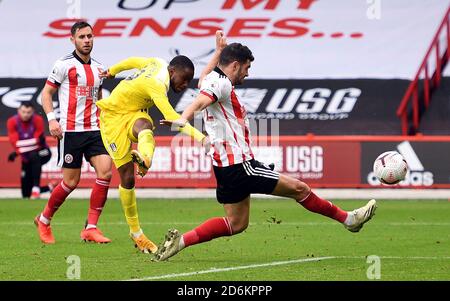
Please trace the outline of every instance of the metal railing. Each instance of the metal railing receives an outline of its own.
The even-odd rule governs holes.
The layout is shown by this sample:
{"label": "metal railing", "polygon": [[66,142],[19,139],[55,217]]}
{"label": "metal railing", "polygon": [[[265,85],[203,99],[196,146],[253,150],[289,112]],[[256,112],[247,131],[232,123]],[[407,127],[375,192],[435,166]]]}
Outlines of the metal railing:
{"label": "metal railing", "polygon": [[[441,75],[442,69],[450,58],[450,6],[446,12],[444,17],[439,27],[413,80],[410,84],[397,110],[396,114],[401,120],[402,135],[407,135],[415,132],[419,129],[420,115],[420,105],[419,101],[423,99],[423,105],[425,110],[428,108],[432,91],[439,86],[441,79]],[[436,67],[430,78],[429,71],[429,64],[431,56],[435,56],[436,63]],[[444,39],[444,45],[440,45],[440,37],[445,29],[446,31],[446,39]],[[421,91],[419,86],[421,77],[423,74],[423,91]],[[412,119],[411,121],[409,109],[411,105],[412,109]],[[442,55],[440,53],[441,49],[447,49]],[[420,92],[423,92],[423,98],[418,97]],[[409,126],[412,120],[412,127]]]}

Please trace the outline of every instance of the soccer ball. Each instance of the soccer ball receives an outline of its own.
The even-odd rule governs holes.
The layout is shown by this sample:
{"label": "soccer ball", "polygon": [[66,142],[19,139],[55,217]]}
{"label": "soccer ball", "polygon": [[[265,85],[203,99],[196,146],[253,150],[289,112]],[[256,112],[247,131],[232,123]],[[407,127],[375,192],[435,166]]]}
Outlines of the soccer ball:
{"label": "soccer ball", "polygon": [[393,185],[398,183],[404,179],[406,175],[408,170],[408,166],[406,161],[401,154],[395,151],[389,151],[383,153],[377,157],[374,163],[373,167],[373,171],[375,175],[381,183],[389,185]]}

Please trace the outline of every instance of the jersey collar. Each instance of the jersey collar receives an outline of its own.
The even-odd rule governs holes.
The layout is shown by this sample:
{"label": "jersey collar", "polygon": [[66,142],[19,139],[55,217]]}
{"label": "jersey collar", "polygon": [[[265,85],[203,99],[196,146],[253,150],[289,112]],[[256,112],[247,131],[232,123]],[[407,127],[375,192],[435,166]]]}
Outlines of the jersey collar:
{"label": "jersey collar", "polygon": [[225,73],[218,67],[216,66],[214,69],[215,72],[219,73],[219,74],[224,76],[227,77]]}
{"label": "jersey collar", "polygon": [[228,77],[220,68],[216,66],[214,69],[214,71],[218,73],[219,75],[223,76],[229,80],[233,87],[234,87],[233,83],[232,82]]}
{"label": "jersey collar", "polygon": [[72,53],[75,58],[82,64],[89,64],[90,66],[91,62],[91,57],[87,63],[86,63],[78,56],[75,50],[72,52]]}

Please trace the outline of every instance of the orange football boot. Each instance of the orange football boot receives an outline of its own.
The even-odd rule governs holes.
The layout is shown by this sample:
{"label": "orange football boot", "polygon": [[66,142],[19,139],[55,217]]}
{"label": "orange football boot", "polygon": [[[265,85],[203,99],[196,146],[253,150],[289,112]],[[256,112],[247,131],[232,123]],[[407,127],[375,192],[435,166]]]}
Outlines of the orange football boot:
{"label": "orange football boot", "polygon": [[83,229],[80,234],[80,238],[85,241],[87,242],[104,243],[110,243],[111,241],[109,238],[105,237],[101,231],[97,228],[91,228],[89,229]]}
{"label": "orange football boot", "polygon": [[50,224],[48,225],[47,225],[43,223],[39,220],[40,215],[37,215],[34,220],[34,224],[36,225],[39,236],[41,241],[45,244],[54,244],[55,242],[54,236],[53,236]]}

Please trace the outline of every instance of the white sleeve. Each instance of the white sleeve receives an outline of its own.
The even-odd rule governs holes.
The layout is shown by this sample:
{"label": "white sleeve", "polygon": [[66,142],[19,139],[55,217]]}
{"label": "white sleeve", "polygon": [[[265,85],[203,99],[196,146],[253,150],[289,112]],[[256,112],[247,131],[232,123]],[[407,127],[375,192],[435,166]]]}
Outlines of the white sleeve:
{"label": "white sleeve", "polygon": [[219,101],[219,102],[227,99],[231,91],[231,84],[228,79],[222,78],[216,78],[208,76],[203,79],[201,84],[200,93],[210,97],[214,102]]}
{"label": "white sleeve", "polygon": [[58,60],[59,61],[56,61],[52,69],[52,70],[47,79],[47,83],[55,87],[59,87],[64,80],[66,76],[66,69],[65,65],[62,61]]}

